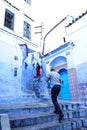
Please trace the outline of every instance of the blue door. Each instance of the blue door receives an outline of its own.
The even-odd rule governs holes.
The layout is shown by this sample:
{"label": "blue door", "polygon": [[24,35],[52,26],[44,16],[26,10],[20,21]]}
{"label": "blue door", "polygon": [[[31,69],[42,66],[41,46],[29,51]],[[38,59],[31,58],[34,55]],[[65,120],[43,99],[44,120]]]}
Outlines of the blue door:
{"label": "blue door", "polygon": [[62,85],[61,85],[60,98],[62,100],[71,100],[70,91],[70,89],[68,79],[68,75],[67,70],[63,69],[59,71],[59,73],[63,81]]}

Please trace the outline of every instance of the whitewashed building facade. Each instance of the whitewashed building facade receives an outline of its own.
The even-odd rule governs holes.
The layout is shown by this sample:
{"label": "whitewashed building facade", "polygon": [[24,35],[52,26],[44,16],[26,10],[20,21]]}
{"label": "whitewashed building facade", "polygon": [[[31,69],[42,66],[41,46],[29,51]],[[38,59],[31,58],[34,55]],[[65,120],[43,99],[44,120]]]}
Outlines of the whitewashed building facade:
{"label": "whitewashed building facade", "polygon": [[87,11],[86,11],[79,16],[66,25],[64,26],[65,30],[64,37],[61,37],[62,40],[65,36],[64,42],[58,43],[62,45],[61,46],[49,53],[44,56],[45,60],[48,67],[49,69],[49,66],[54,66],[56,69],[61,75],[65,82],[62,86],[62,90],[60,96],[61,99],[63,100],[67,100],[80,101],[85,103],[86,105],[87,103],[87,60],[86,56],[87,48],[87,35],[86,37],[87,31]]}
{"label": "whitewashed building facade", "polygon": [[[26,93],[26,91],[29,91],[29,81],[30,83],[29,79],[31,75],[29,71],[32,60],[32,57],[34,57],[33,51],[34,53],[37,49],[37,44],[33,43],[34,25],[33,26],[34,21],[32,17],[31,4],[31,0],[12,0],[1,0],[0,3],[0,10],[1,8],[0,15],[0,19],[1,17],[0,24],[0,101],[4,101],[2,100],[6,98],[8,99],[13,97],[15,98],[22,95],[23,96],[25,96],[29,94],[30,93]],[[35,56],[37,57],[34,59],[38,60],[38,54],[36,51]],[[29,92],[33,95],[35,93],[31,92]]]}

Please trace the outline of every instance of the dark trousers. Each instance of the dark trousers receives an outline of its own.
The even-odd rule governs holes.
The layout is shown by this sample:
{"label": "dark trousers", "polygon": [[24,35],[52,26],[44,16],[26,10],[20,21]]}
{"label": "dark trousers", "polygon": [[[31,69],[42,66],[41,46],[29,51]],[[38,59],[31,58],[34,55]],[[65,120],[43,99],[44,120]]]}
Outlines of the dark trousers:
{"label": "dark trousers", "polygon": [[54,85],[52,89],[51,90],[51,95],[52,101],[54,105],[55,110],[60,116],[62,113],[62,111],[58,103],[57,98],[57,97],[59,94],[61,87],[60,85]]}

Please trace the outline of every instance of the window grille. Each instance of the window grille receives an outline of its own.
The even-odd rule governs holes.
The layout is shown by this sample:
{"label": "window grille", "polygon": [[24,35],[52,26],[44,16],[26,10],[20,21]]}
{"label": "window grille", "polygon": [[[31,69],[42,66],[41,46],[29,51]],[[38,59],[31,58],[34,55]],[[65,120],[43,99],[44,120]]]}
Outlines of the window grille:
{"label": "window grille", "polygon": [[29,38],[27,39],[31,39],[31,25],[28,23],[24,21],[24,37]]}
{"label": "window grille", "polygon": [[5,13],[4,26],[12,30],[14,30],[14,13],[13,13],[7,9],[6,8]]}

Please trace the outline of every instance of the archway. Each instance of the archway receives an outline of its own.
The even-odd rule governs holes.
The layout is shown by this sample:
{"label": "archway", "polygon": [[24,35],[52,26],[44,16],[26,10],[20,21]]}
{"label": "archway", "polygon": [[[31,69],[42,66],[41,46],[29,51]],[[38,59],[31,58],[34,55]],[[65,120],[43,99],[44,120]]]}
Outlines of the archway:
{"label": "archway", "polygon": [[50,66],[55,67],[60,66],[66,63],[67,63],[67,61],[65,57],[63,56],[59,56],[55,58],[51,61]]}
{"label": "archway", "polygon": [[60,75],[63,81],[63,82],[61,86],[60,99],[63,100],[71,100],[70,90],[68,78],[68,74],[66,69],[61,69],[59,72]]}
{"label": "archway", "polygon": [[63,84],[61,86],[60,99],[63,100],[71,100],[70,89],[68,78],[68,73],[66,67],[67,69],[67,61],[66,57],[62,56],[57,56],[59,57],[54,58],[50,64],[50,66],[55,67],[57,72],[59,72],[60,75],[63,81]]}

